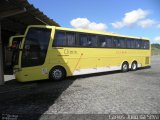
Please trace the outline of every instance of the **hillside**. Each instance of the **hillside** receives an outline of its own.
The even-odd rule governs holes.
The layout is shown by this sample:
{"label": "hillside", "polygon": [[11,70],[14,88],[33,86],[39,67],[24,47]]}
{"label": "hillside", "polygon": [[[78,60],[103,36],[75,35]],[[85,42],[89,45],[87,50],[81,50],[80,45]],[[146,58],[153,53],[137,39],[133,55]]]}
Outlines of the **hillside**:
{"label": "hillside", "polygon": [[154,55],[160,55],[160,44],[151,44],[151,54]]}

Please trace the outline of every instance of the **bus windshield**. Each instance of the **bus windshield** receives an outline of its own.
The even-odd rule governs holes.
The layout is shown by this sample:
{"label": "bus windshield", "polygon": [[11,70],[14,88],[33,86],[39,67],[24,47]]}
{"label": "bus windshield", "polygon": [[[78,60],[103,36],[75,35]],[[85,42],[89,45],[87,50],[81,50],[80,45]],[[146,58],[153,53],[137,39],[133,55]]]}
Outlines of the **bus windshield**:
{"label": "bus windshield", "polygon": [[51,29],[43,28],[30,28],[26,36],[24,46],[22,53],[22,67],[26,67],[42,65],[44,63],[48,47],[49,41],[50,39]]}

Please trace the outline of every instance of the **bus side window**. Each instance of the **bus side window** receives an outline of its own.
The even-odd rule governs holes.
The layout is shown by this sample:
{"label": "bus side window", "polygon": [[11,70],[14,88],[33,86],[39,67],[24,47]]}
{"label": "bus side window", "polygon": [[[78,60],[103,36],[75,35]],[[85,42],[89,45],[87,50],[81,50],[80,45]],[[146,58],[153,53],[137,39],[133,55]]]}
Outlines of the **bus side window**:
{"label": "bus side window", "polygon": [[141,47],[141,40],[136,40],[136,48],[140,49]]}
{"label": "bus side window", "polygon": [[67,44],[65,33],[64,31],[57,31],[56,30],[55,35],[53,43],[53,46],[57,47],[62,46],[66,46]]}
{"label": "bus side window", "polygon": [[115,37],[113,37],[113,46],[114,48],[118,48],[119,47],[119,43],[117,38]]}
{"label": "bus side window", "polygon": [[126,39],[127,43],[127,48],[131,48],[131,40],[128,38]]}
{"label": "bus side window", "polygon": [[141,49],[144,49],[144,40],[141,40]]}
{"label": "bus side window", "polygon": [[98,41],[99,45],[98,46],[103,48],[107,46],[107,44],[106,40],[104,36],[98,36]]}
{"label": "bus side window", "polygon": [[144,41],[144,49],[149,49],[149,41]]}
{"label": "bus side window", "polygon": [[132,49],[136,48],[135,44],[135,40],[133,39],[131,39],[131,47]]}
{"label": "bus side window", "polygon": [[108,36],[105,37],[105,38],[107,45],[108,48],[111,48],[112,46],[112,37]]}
{"label": "bus side window", "polygon": [[75,37],[76,39],[75,33],[70,32],[66,32],[66,36],[67,46],[76,46],[76,40]]}
{"label": "bus side window", "polygon": [[118,48],[122,47],[120,45],[120,40],[121,39],[117,38],[116,37],[117,41],[116,47]]}
{"label": "bus side window", "polygon": [[120,43],[119,47],[122,48],[126,48],[126,39],[124,38],[119,38],[119,45]]}
{"label": "bus side window", "polygon": [[91,47],[97,47],[97,36],[95,35],[89,35],[88,38],[88,46]]}
{"label": "bus side window", "polygon": [[79,46],[86,47],[88,46],[88,35],[86,34],[79,34]]}

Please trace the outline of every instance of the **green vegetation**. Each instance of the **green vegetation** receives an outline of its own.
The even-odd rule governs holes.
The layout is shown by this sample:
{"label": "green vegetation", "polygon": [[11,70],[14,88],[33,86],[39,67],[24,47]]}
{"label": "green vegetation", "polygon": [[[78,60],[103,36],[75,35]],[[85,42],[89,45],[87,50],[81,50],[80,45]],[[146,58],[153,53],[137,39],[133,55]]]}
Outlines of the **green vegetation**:
{"label": "green vegetation", "polygon": [[160,55],[160,44],[151,44],[151,54],[154,55]]}

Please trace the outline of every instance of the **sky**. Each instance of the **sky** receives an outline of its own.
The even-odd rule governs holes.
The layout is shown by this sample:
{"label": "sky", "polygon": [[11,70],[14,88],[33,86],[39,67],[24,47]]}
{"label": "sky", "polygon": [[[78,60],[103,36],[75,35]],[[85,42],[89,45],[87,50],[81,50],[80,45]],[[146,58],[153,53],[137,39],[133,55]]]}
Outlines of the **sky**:
{"label": "sky", "polygon": [[160,43],[160,0],[28,0],[28,1],[45,14],[63,27],[72,28],[90,29],[92,30],[105,31],[117,33],[125,35],[141,37],[146,37],[150,39],[152,44],[153,43]]}

